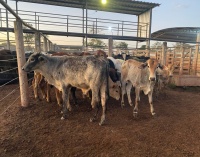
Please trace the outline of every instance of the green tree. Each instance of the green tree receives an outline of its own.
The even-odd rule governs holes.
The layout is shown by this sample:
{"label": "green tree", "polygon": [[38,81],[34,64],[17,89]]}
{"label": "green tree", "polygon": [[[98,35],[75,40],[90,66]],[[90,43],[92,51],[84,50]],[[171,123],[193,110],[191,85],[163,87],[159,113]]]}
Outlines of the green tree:
{"label": "green tree", "polygon": [[95,47],[105,47],[106,45],[102,40],[94,38],[90,39],[90,41],[88,42],[88,46]]}
{"label": "green tree", "polygon": [[162,42],[158,42],[158,41],[154,43],[151,48],[162,48]]}
{"label": "green tree", "polygon": [[[94,48],[95,47],[105,47],[106,45],[101,39],[91,38],[90,40],[89,38],[88,46],[90,46]],[[93,33],[94,32],[95,34],[96,30],[96,27],[92,28],[89,30],[89,33]],[[102,31],[100,29],[97,29],[97,34],[98,34]]]}
{"label": "green tree", "polygon": [[144,50],[146,49],[146,45],[143,45],[139,48],[137,49]]}
{"label": "green tree", "polygon": [[[7,42],[2,42],[1,44],[0,42],[0,47],[5,47],[3,48],[7,49]],[[10,41],[10,50],[16,50],[16,47],[14,43],[13,45]]]}
{"label": "green tree", "polygon": [[125,42],[119,42],[117,43],[118,42],[114,43],[114,46],[117,48],[127,49],[128,48],[128,44]]}
{"label": "green tree", "polygon": [[[26,46],[25,45],[26,50],[32,50],[32,47],[31,46],[34,42],[34,34],[26,33],[23,34],[24,39],[24,43]],[[27,27],[25,26],[23,26],[23,29],[27,29]],[[30,24],[29,24],[29,25],[33,26]]]}
{"label": "green tree", "polygon": [[185,43],[176,42],[173,46],[173,47],[178,48],[182,47],[180,46],[186,47],[190,47],[192,45]]}

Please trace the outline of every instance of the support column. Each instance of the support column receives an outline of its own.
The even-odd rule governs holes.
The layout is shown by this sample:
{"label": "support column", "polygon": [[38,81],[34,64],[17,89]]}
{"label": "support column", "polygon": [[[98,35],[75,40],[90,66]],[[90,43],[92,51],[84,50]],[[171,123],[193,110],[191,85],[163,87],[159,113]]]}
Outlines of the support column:
{"label": "support column", "polygon": [[48,39],[48,45],[47,43],[48,51],[51,51],[50,42]]}
{"label": "support column", "polygon": [[196,43],[197,41],[196,46],[195,53],[194,58],[195,56],[194,61],[194,75],[198,74],[197,73],[197,65],[198,59],[199,47],[200,37],[200,33],[198,33],[197,36]]}
{"label": "support column", "polygon": [[47,40],[45,36],[43,39],[43,48],[44,52],[47,52],[48,51],[47,46]]}
{"label": "support column", "polygon": [[108,40],[108,56],[112,56],[113,46],[113,40],[114,39],[110,38]]}
{"label": "support column", "polygon": [[88,51],[88,40],[87,36],[88,30],[87,31],[88,27],[88,7],[87,9],[88,3],[87,5],[87,0],[86,1],[86,37],[85,35],[86,42],[85,40],[86,44],[85,43],[87,51],[86,52]]}
{"label": "support column", "polygon": [[35,52],[41,52],[41,45],[40,38],[40,34],[41,33],[37,32],[35,34]]}
{"label": "support column", "polygon": [[[83,29],[82,32],[84,35],[84,7],[83,10],[83,19],[82,23],[83,21],[82,25]],[[82,43],[82,51],[84,51],[84,46],[85,46],[84,42],[84,38],[83,36]]]}
{"label": "support column", "polygon": [[[8,27],[9,29],[8,18],[8,10],[6,8],[6,21],[7,35],[7,49],[10,50],[10,43],[9,34]],[[6,0],[6,4],[7,4],[7,0]]]}
{"label": "support column", "polygon": [[26,71],[25,73],[22,69],[22,68],[26,61],[25,56],[24,48],[23,35],[22,22],[18,20],[14,22],[14,28],[15,36],[16,48],[17,58],[18,68],[19,82],[20,90],[21,102],[21,106],[26,107],[29,105],[28,88],[28,83]]}
{"label": "support column", "polygon": [[164,65],[166,65],[166,61],[167,47],[167,42],[163,42],[162,49],[161,63]]}

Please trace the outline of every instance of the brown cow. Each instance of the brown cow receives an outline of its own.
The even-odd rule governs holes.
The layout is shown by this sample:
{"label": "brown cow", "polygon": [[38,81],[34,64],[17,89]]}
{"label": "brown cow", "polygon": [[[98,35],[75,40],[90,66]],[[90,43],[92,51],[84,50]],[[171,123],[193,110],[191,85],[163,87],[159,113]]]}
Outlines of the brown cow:
{"label": "brown cow", "polygon": [[167,83],[168,85],[170,81],[173,76],[173,73],[175,68],[175,64],[168,64],[167,66],[163,66],[163,69],[158,69],[157,72],[157,79],[158,77],[157,81],[155,89],[156,89],[156,94],[158,97],[158,95],[162,89],[166,87]]}

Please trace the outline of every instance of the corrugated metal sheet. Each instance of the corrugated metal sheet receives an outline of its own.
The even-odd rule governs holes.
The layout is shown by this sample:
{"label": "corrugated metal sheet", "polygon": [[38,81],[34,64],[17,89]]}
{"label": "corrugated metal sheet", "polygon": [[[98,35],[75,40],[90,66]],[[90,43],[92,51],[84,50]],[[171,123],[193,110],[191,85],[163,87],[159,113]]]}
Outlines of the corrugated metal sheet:
{"label": "corrugated metal sheet", "polygon": [[200,33],[200,27],[177,27],[173,28],[169,28],[157,31],[151,34],[151,38],[154,40],[166,41],[177,42],[192,43],[196,43],[197,38],[197,34]]}
{"label": "corrugated metal sheet", "polygon": [[118,13],[135,15],[139,15],[157,6],[159,6],[159,4],[155,3],[151,3],[138,1],[126,0],[107,0],[107,2],[104,6],[101,2],[101,0],[15,0],[14,1],[30,2],[33,3],[46,4],[50,5],[61,6],[77,8],[86,8],[86,1],[87,1],[87,8],[90,10],[94,10],[110,12]]}

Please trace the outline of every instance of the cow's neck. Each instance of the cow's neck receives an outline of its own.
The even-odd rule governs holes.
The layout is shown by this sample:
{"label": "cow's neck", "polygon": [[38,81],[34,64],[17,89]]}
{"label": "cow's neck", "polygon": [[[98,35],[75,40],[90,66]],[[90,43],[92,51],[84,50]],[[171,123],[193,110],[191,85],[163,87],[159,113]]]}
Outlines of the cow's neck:
{"label": "cow's neck", "polygon": [[141,75],[142,77],[140,79],[141,83],[140,81],[141,85],[141,88],[144,92],[146,94],[151,90],[152,90],[155,84],[155,82],[149,81],[150,72],[149,72],[148,68],[143,69],[141,71]]}
{"label": "cow's neck", "polygon": [[149,82],[149,77],[150,73],[148,69],[149,68],[145,68],[141,70],[141,77],[142,75],[141,79],[140,79],[142,84],[145,84]]}
{"label": "cow's neck", "polygon": [[55,75],[52,73],[56,70],[56,66],[55,63],[57,62],[53,61],[57,59],[55,58],[51,58],[53,57],[49,58],[49,56],[46,63],[45,63],[40,67],[38,67],[40,68],[36,70],[41,73],[45,78],[49,84],[56,86],[55,82],[56,80]]}

